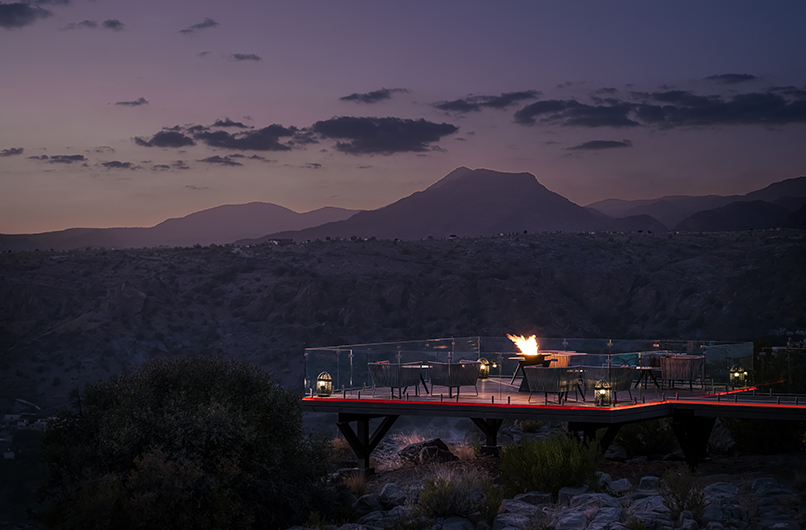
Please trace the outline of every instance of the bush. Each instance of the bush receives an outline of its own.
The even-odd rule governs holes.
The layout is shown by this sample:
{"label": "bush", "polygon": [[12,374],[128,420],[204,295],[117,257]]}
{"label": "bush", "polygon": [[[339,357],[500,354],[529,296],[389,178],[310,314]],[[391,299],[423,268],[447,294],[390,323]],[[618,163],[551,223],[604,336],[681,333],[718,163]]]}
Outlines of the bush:
{"label": "bush", "polygon": [[806,448],[806,422],[798,421],[786,421],[754,419],[722,418],[722,422],[730,432],[738,450],[749,453],[774,454],[793,451],[803,452]]}
{"label": "bush", "polygon": [[493,484],[490,478],[473,471],[461,471],[446,467],[440,467],[431,476],[424,479],[416,511],[418,515],[429,518],[457,516],[466,516],[479,511],[485,520],[491,524],[498,510],[503,499],[503,492]]}
{"label": "bush", "polygon": [[705,498],[702,486],[696,478],[687,467],[683,466],[677,469],[671,468],[666,471],[662,479],[659,491],[663,499],[663,503],[671,512],[672,520],[676,520],[682,511],[687,510],[692,512],[696,520],[700,521],[705,507]]}
{"label": "bush", "polygon": [[603,456],[597,444],[584,444],[566,435],[553,435],[547,439],[535,441],[527,438],[523,439],[520,447],[505,448],[501,454],[501,476],[507,496],[512,496],[534,490],[557,494],[562,487],[572,487],[586,484],[597,485],[596,469]]}
{"label": "bush", "polygon": [[327,458],[327,445],[304,437],[298,396],[275,385],[266,373],[251,365],[208,358],[153,362],[134,374],[126,374],[109,383],[101,382],[87,386],[77,402],[78,412],[63,410],[50,422],[44,438],[43,456],[51,465],[50,481],[40,492],[39,520],[50,526],[93,529],[110,528],[286,528],[305,519],[314,506],[323,512],[329,505],[328,489],[322,486]]}
{"label": "bush", "polygon": [[614,443],[625,448],[629,455],[667,454],[679,449],[678,441],[671,427],[671,418],[663,418],[624,425],[620,429]]}

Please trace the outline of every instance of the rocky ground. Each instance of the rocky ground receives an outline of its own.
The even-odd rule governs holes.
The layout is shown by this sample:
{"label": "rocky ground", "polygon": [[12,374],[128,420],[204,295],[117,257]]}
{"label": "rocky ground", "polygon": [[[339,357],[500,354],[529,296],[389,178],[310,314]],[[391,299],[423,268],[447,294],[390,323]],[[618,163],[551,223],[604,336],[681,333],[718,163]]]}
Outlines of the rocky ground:
{"label": "rocky ground", "polygon": [[419,241],[345,240],[239,248],[229,246],[0,254],[0,411],[11,411],[15,398],[34,403],[48,412],[67,403],[69,394],[89,382],[108,378],[153,359],[193,355],[230,356],[266,367],[281,385],[302,390],[304,347],[455,336],[502,336],[511,332],[559,337],[672,338],[724,340],[766,340],[786,343],[787,333],[806,333],[806,248],[803,230],[700,234],[648,233],[512,234],[489,238],[428,239]]}
{"label": "rocky ground", "polygon": [[[682,454],[672,453],[651,461],[646,457],[625,458],[626,452],[615,446],[599,469],[599,482],[594,492],[584,488],[563,488],[556,497],[544,492],[529,492],[503,501],[491,525],[479,513],[437,518],[426,522],[412,523],[409,514],[415,510],[424,479],[447,469],[498,477],[498,460],[490,457],[471,457],[463,450],[464,444],[455,444],[449,448],[463,458],[437,458],[437,452],[419,452],[419,461],[398,458],[396,466],[392,464],[401,444],[412,439],[399,438],[388,441],[381,447],[377,462],[382,469],[371,476],[353,507],[354,522],[339,526],[331,525],[325,529],[352,530],[382,528],[431,528],[447,530],[542,530],[591,530],[682,529],[686,530],[757,529],[796,530],[806,525],[806,508],[804,504],[806,488],[806,453],[793,453],[777,455],[717,454],[698,465],[695,477],[704,494],[704,508],[700,514],[684,511],[675,517],[665,503],[661,486],[664,475],[669,469],[681,470]],[[532,434],[519,433],[516,425],[503,434],[517,440],[524,436],[540,438],[558,430],[546,427]],[[420,441],[401,450],[404,454],[432,442]]]}

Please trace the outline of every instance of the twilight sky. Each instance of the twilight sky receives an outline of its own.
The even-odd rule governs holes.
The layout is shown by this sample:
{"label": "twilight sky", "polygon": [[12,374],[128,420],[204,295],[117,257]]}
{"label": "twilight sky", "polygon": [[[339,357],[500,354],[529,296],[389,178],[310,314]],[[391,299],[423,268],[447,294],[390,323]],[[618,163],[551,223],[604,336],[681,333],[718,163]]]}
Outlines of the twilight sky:
{"label": "twilight sky", "polygon": [[274,202],[301,212],[329,205],[360,209],[378,208],[430,185],[458,166],[532,172],[543,185],[582,205],[606,198],[650,198],[668,194],[742,194],[780,180],[806,175],[806,31],[806,1],[513,1],[507,2],[441,1],[91,0],[0,1],[0,233],[40,232],[74,227],[145,226],[217,205],[258,201]]}

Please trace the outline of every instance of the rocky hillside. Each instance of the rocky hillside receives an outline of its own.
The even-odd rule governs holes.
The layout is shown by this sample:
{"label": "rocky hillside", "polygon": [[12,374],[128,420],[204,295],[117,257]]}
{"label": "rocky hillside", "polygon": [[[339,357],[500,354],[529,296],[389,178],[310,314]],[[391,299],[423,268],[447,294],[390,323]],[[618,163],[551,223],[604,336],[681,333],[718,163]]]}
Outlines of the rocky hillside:
{"label": "rocky hillside", "polygon": [[310,346],[450,336],[501,336],[511,332],[560,337],[755,339],[786,340],[782,333],[806,329],[806,247],[802,230],[707,234],[602,233],[513,235],[490,238],[429,239],[409,242],[381,240],[332,240],[282,246],[268,244],[245,248],[224,246],[106,251],[0,253],[0,407],[8,408],[11,399],[21,398],[49,409],[64,404],[73,389],[133,368],[152,358],[193,355],[218,355],[235,357],[268,367],[282,384],[301,389],[303,349]]}

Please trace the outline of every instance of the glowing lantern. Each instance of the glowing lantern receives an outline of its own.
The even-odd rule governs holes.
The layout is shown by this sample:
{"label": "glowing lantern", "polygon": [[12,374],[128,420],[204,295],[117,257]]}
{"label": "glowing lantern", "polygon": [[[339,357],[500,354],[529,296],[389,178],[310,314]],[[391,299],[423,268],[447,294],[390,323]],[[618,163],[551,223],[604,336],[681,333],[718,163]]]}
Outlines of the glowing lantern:
{"label": "glowing lantern", "polygon": [[734,365],[730,370],[730,383],[732,387],[743,387],[747,386],[747,380],[748,372],[739,365]]}
{"label": "glowing lantern", "polygon": [[329,373],[323,372],[318,375],[316,382],[316,388],[317,396],[322,397],[329,397],[332,393],[333,387],[332,378]]}
{"label": "glowing lantern", "polygon": [[479,379],[488,379],[490,372],[491,365],[489,361],[485,358],[480,358],[481,365],[479,371]]}
{"label": "glowing lantern", "polygon": [[608,407],[611,406],[612,400],[612,390],[610,385],[607,381],[601,380],[594,385],[594,402],[596,406]]}

